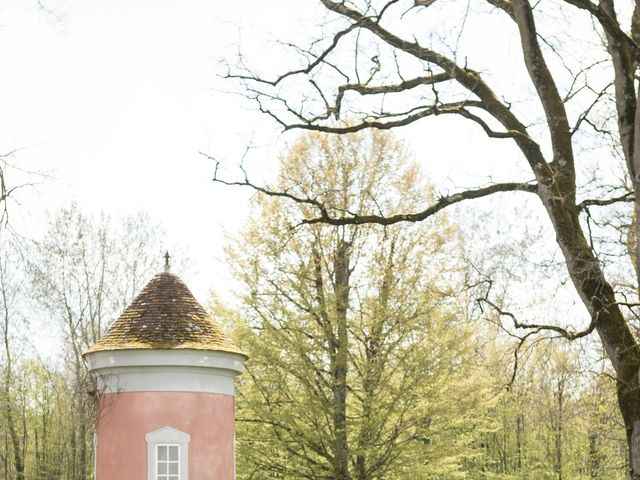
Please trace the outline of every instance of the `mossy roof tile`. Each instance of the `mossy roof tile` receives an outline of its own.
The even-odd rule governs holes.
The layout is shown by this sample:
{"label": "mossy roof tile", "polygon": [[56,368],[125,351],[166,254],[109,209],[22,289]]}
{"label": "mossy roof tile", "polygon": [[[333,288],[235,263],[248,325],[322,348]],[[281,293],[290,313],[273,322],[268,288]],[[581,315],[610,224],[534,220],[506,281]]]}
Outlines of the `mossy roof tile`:
{"label": "mossy roof tile", "polygon": [[220,327],[197,301],[188,288],[177,275],[165,272],[154,276],[141,292],[102,336],[85,354],[101,351],[123,350],[174,349],[190,349],[242,353],[226,336]]}

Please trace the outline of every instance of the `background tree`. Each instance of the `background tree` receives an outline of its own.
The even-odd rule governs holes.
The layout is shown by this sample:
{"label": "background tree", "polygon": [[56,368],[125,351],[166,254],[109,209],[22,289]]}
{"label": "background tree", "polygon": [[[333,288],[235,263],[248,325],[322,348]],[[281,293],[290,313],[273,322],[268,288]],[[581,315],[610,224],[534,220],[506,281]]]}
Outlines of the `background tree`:
{"label": "background tree", "polygon": [[[23,240],[18,244],[5,242],[0,249],[0,310],[3,314],[0,329],[2,336],[0,371],[2,378],[0,433],[2,440],[0,478],[51,479],[89,479],[92,471],[92,442],[95,386],[87,373],[81,354],[121,312],[124,307],[161,264],[162,230],[143,215],[135,215],[116,222],[103,215],[95,217],[88,216],[73,205],[53,216],[42,240],[34,243]],[[32,351],[44,331],[53,345],[57,342],[64,360],[59,362],[44,359]],[[27,313],[35,321],[26,323]]]}
{"label": "background tree", "polygon": [[[640,480],[640,354],[633,330],[621,307],[637,304],[637,277],[640,270],[640,229],[636,229],[635,272],[632,300],[616,294],[612,277],[602,261],[610,259],[585,229],[591,207],[636,200],[636,220],[640,203],[640,189],[636,81],[640,32],[640,4],[604,0],[598,3],[582,0],[531,3],[527,0],[487,0],[484,8],[459,7],[460,2],[428,1],[320,1],[330,15],[321,37],[306,46],[292,46],[301,58],[300,65],[272,77],[245,68],[243,64],[229,71],[228,76],[242,81],[249,96],[285,129],[299,128],[341,134],[372,128],[389,129],[411,124],[427,117],[454,117],[482,129],[490,139],[515,145],[514,164],[524,159],[532,181],[506,181],[438,196],[436,202],[403,212],[350,207],[338,212],[317,198],[260,187],[260,191],[284,196],[313,208],[304,214],[302,223],[344,225],[375,223],[384,225],[423,220],[452,205],[503,192],[523,192],[535,194],[541,202],[556,239],[568,275],[589,316],[579,329],[563,321],[540,323],[521,320],[486,297],[484,301],[502,314],[508,327],[525,339],[538,332],[573,340],[597,332],[615,374],[619,409],[624,421],[629,453],[629,476]],[[587,175],[589,153],[576,145],[579,138],[613,147],[601,164],[627,178],[629,190],[611,188],[608,182]],[[512,31],[519,37],[519,62],[492,63],[492,59],[513,45],[508,38]],[[491,43],[485,52],[477,50],[477,40],[463,41],[467,30],[471,39],[478,39],[478,30],[505,34],[504,41]],[[512,100],[530,92],[532,101],[524,106]],[[341,120],[348,113],[358,118],[345,123]],[[487,171],[487,177],[504,176],[497,172]],[[563,34],[570,22],[572,36]],[[250,185],[249,179],[230,183]],[[450,17],[460,28],[443,21]]]}
{"label": "background tree", "polygon": [[[23,480],[25,471],[24,450],[19,422],[19,415],[14,388],[17,376],[16,371],[17,355],[19,350],[15,342],[16,332],[22,323],[18,308],[18,291],[21,287],[21,282],[18,278],[19,274],[15,264],[8,256],[16,251],[4,235],[0,235],[0,332],[2,336],[3,357],[1,365],[2,377],[2,392],[0,396],[4,425],[6,446],[4,450],[5,466],[10,460],[13,464],[12,470],[17,480]],[[9,471],[8,464],[5,468],[5,472]]]}
{"label": "background tree", "polygon": [[[241,478],[326,478],[366,480],[388,478],[453,478],[466,468],[465,461],[477,454],[476,427],[487,421],[481,414],[490,402],[485,376],[467,360],[472,354],[470,330],[451,295],[459,274],[455,266],[456,229],[445,220],[408,229],[393,227],[329,227],[321,224],[293,233],[288,226],[290,217],[305,206],[287,204],[279,199],[257,199],[257,212],[232,252],[237,274],[243,285],[247,329],[238,337],[251,358],[247,374],[241,381],[238,403],[239,470]],[[329,138],[314,134],[302,136],[282,158],[279,188],[292,194],[321,198],[339,212],[356,205],[367,209],[375,199],[378,208],[408,208],[429,189],[415,164],[410,163],[401,145],[388,134],[370,133]]]}

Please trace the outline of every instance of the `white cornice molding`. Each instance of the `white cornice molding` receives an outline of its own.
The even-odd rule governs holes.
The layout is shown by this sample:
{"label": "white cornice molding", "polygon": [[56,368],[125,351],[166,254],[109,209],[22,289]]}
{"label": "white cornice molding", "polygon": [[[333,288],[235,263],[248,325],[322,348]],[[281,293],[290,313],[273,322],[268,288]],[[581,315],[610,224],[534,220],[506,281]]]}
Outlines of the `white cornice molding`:
{"label": "white cornice molding", "polygon": [[138,392],[149,391],[174,391],[215,393],[235,396],[235,376],[244,370],[244,356],[227,352],[213,352],[193,350],[123,350],[121,351],[104,351],[91,353],[86,357],[89,369],[97,374],[99,392],[106,393]]}
{"label": "white cornice molding", "polygon": [[175,349],[173,350],[122,350],[94,352],[86,355],[89,370],[98,370],[108,368],[150,366],[180,366],[214,368],[228,370],[236,374],[243,373],[245,356],[240,354],[218,351],[188,350]]}

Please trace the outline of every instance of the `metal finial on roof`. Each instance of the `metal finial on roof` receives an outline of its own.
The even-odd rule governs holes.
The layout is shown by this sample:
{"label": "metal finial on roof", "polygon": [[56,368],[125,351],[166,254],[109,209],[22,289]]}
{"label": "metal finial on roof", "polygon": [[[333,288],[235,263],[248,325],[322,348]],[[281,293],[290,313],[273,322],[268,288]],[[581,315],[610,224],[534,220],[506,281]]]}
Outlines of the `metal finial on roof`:
{"label": "metal finial on roof", "polygon": [[169,271],[170,273],[170,260],[171,256],[170,256],[168,251],[166,251],[164,255],[165,262],[164,267],[164,272],[168,273]]}

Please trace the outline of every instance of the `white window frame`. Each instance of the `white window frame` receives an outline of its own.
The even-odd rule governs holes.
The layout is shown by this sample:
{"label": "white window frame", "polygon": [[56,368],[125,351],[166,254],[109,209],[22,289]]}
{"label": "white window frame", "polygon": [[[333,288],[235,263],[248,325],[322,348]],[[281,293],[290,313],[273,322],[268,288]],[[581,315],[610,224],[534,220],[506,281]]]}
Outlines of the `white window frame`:
{"label": "white window frame", "polygon": [[157,480],[158,476],[157,470],[158,460],[157,458],[158,446],[178,446],[178,459],[179,463],[178,476],[179,480],[188,480],[188,445],[190,441],[190,435],[168,426],[162,428],[146,434],[145,439],[147,443],[147,480]]}
{"label": "white window frame", "polygon": [[[155,466],[157,470],[157,468],[161,462],[167,464],[167,471],[163,475],[156,471],[154,480],[160,480],[157,478],[161,475],[166,476],[170,475],[174,476],[177,474],[169,474],[169,465],[173,463],[177,463],[178,465],[177,480],[181,480],[181,471],[180,473],[181,457],[180,453],[181,451],[181,445],[178,443],[155,443]],[[169,447],[176,447],[178,450],[177,460],[171,460],[169,454]],[[167,447],[167,456],[166,460],[160,460],[158,454],[160,447]]]}

